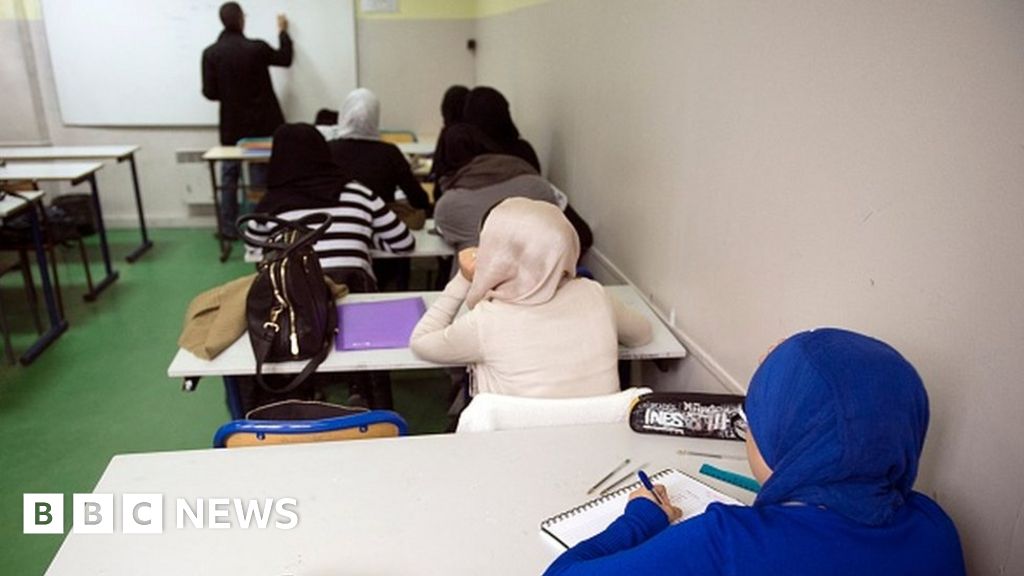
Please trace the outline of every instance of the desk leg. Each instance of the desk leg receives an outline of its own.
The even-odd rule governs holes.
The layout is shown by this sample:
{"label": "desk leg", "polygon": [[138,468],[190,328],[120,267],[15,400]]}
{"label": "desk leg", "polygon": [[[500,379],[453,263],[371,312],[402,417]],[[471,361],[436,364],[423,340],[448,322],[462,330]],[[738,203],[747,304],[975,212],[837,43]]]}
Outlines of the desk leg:
{"label": "desk leg", "polygon": [[216,161],[210,160],[208,164],[210,172],[215,213],[215,234],[220,244],[220,253],[219,260],[221,263],[226,262],[230,255],[232,250],[232,243],[223,236],[221,232],[221,221],[220,223],[221,214],[219,193],[220,189],[217,182],[216,171],[215,167]]}
{"label": "desk leg", "polygon": [[223,376],[227,406],[232,420],[238,420],[246,418],[243,410],[239,388],[239,384],[237,378],[233,376]]}
{"label": "desk leg", "polygon": [[[126,157],[129,162],[133,184],[142,240],[142,244],[127,256],[126,259],[129,263],[133,263],[141,257],[143,253],[150,249],[153,245],[148,236],[137,174],[137,169],[134,154],[134,152]],[[119,162],[124,161],[126,158],[120,158]]]}
{"label": "desk leg", "polygon": [[95,174],[95,172],[88,177],[97,223],[98,232],[100,237],[100,246],[106,272],[106,276],[89,292],[83,296],[86,301],[94,301],[100,293],[116,281],[119,275],[112,267],[109,250],[109,246],[106,233],[98,191]]}
{"label": "desk leg", "polygon": [[20,358],[20,362],[27,366],[66,330],[68,325],[57,305],[55,291],[50,279],[47,260],[40,227],[39,219],[35,206],[30,206],[30,215],[31,233],[41,280],[43,295],[49,319],[50,326]]}

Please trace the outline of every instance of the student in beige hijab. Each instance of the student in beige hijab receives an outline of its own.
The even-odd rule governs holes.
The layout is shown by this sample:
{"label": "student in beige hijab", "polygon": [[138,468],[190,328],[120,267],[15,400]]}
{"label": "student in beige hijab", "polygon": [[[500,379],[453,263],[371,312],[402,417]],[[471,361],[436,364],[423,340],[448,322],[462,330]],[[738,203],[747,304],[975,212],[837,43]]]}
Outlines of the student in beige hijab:
{"label": "student in beige hijab", "polygon": [[[471,393],[485,392],[526,397],[551,398],[583,397],[615,393],[620,389],[617,372],[618,345],[639,346],[651,341],[651,328],[645,317],[621,304],[595,282],[574,276],[580,243],[573,228],[557,205],[523,198],[509,198],[496,206],[484,218],[478,249],[467,249],[459,253],[460,273],[453,278],[413,331],[410,344],[416,356],[436,362],[467,363],[472,371]],[[457,312],[464,302],[470,311],[456,319]]]}

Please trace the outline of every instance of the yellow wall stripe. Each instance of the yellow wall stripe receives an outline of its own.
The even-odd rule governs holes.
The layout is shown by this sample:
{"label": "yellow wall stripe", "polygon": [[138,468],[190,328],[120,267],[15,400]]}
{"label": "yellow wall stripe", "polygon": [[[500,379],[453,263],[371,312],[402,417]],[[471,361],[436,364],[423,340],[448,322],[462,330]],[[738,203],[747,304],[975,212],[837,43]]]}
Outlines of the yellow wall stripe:
{"label": "yellow wall stripe", "polygon": [[0,0],[0,21],[7,20],[39,20],[42,18],[39,0]]}
{"label": "yellow wall stripe", "polygon": [[363,13],[360,0],[354,0],[357,11],[357,17],[361,19],[384,20],[429,19],[471,19],[476,18],[477,10],[477,0],[398,0],[398,13]]}
{"label": "yellow wall stripe", "polygon": [[361,8],[359,0],[354,0],[357,8],[357,17],[361,19],[374,20],[454,19],[472,19],[503,14],[550,1],[551,0],[398,0],[398,13],[364,13]]}

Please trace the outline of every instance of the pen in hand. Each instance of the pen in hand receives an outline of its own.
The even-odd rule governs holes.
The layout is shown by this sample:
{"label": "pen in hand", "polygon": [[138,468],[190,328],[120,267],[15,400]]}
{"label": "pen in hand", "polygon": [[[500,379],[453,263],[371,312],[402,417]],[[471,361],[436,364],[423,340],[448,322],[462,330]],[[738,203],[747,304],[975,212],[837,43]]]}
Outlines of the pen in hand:
{"label": "pen in hand", "polygon": [[642,484],[654,497],[656,501],[660,506],[664,507],[665,505],[661,498],[655,490],[654,487],[646,473],[642,470],[638,470],[637,474]]}

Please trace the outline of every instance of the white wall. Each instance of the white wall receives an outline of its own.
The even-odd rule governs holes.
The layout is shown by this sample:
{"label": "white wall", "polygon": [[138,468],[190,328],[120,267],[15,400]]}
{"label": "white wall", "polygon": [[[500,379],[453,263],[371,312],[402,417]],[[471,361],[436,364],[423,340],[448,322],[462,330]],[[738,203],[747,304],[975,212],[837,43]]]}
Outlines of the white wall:
{"label": "white wall", "polygon": [[[667,310],[675,307],[678,327],[722,369],[721,378],[746,383],[767,345],[799,329],[836,324],[875,335],[895,345],[919,368],[932,398],[932,420],[918,488],[936,496],[958,523],[973,574],[1024,574],[1024,452],[1017,443],[1024,437],[1024,386],[1024,266],[1024,2],[933,2],[870,0],[855,2],[646,1],[593,3],[586,0],[560,0],[479,21],[477,83],[496,86],[509,97],[520,129],[536,146],[546,171],[594,225],[597,247]],[[690,361],[671,376],[693,378],[703,387],[708,371]]]}

